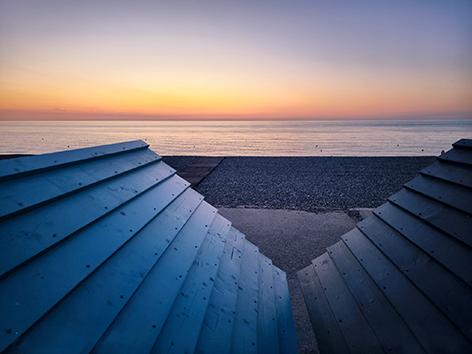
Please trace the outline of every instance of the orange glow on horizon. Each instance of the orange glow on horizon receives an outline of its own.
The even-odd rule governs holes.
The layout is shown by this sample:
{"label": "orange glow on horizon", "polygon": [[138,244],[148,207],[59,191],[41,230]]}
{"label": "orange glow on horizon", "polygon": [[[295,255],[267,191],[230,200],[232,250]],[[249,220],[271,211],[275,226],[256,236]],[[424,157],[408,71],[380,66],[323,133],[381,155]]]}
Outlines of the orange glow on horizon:
{"label": "orange glow on horizon", "polygon": [[455,85],[445,85],[436,79],[425,77],[410,79],[407,85],[401,80],[388,73],[340,72],[323,68],[307,77],[300,73],[293,75],[271,73],[233,74],[210,75],[209,71],[197,75],[167,74],[152,73],[151,78],[141,79],[146,76],[144,72],[115,73],[120,80],[111,79],[114,73],[106,73],[84,81],[81,77],[93,77],[84,73],[65,74],[60,81],[53,75],[32,75],[28,73],[2,73],[3,81],[11,81],[8,85],[0,85],[0,118],[7,119],[15,112],[30,112],[33,119],[39,113],[44,118],[49,111],[66,119],[80,114],[93,116],[102,114],[115,115],[171,117],[238,117],[309,118],[393,116],[399,114],[426,114],[432,112],[463,112],[472,111],[472,90]]}

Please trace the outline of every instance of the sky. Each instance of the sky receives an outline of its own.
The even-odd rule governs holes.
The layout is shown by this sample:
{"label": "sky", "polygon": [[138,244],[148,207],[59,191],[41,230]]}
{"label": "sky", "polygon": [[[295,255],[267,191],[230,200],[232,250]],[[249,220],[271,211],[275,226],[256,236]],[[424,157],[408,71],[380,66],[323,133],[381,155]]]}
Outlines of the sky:
{"label": "sky", "polygon": [[0,119],[247,119],[472,118],[472,1],[468,0],[355,0],[306,1],[302,0],[166,1],[80,0],[0,0]]}

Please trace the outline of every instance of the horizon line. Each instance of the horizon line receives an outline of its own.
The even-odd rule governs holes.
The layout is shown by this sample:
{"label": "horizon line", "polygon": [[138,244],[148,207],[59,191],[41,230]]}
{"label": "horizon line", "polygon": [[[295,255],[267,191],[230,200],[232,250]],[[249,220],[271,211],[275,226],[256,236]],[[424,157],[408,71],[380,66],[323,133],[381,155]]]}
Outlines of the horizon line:
{"label": "horizon line", "polygon": [[104,112],[62,111],[13,110],[9,109],[0,109],[0,121],[132,121],[237,121],[320,121],[343,120],[455,120],[467,120],[472,119],[472,112],[433,112],[417,113],[399,112],[396,114],[377,114],[354,115],[306,116],[282,116],[263,114],[244,115],[218,114],[210,114],[206,115],[200,114],[193,115],[187,114],[171,114],[164,116],[160,116],[156,114]]}

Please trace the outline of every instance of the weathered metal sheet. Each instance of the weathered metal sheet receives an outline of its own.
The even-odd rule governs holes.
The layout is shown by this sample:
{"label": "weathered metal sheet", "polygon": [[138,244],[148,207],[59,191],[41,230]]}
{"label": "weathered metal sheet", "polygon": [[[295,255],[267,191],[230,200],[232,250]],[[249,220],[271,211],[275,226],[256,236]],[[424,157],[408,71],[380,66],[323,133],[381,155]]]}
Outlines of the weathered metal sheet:
{"label": "weathered metal sheet", "polygon": [[[117,208],[137,197],[159,183],[175,175],[163,163],[157,163],[145,168],[139,173],[135,172],[120,176],[106,185],[99,184],[77,194],[72,195],[68,198],[58,200],[57,202],[39,207],[12,219],[8,219],[0,224],[0,248],[11,250],[0,259],[0,274],[7,272],[32,257],[68,237],[82,228],[112,212]],[[76,213],[79,205],[81,212]],[[129,188],[130,184],[134,188]]]}
{"label": "weathered metal sheet", "polygon": [[313,261],[314,268],[318,276],[326,297],[348,346],[351,353],[382,353],[384,352],[382,347],[369,325],[356,302],[328,254],[325,253]]}
{"label": "weathered metal sheet", "polygon": [[149,145],[140,140],[126,142],[80,149],[50,153],[34,156],[29,156],[3,160],[0,166],[0,179],[16,177],[20,175],[51,168],[61,167],[68,164],[82,162],[80,161],[90,160],[134,150],[147,148]]}
{"label": "weathered metal sheet", "polygon": [[276,306],[276,301],[274,287],[274,277],[272,263],[264,257],[261,257],[260,262],[259,274],[260,284],[258,303],[258,330],[259,334],[258,339],[258,347],[260,352],[275,353],[279,353],[277,337],[278,338]]}
{"label": "weathered metal sheet", "polygon": [[472,166],[472,158],[471,153],[464,149],[456,149],[458,148],[451,150],[439,156],[439,159],[456,163]]}
{"label": "weathered metal sheet", "polygon": [[[201,329],[211,294],[212,288],[210,286],[218,271],[219,261],[223,254],[224,246],[224,239],[221,235],[226,234],[229,229],[230,225],[227,220],[217,214],[199,250],[192,267],[185,277],[185,281],[180,290],[180,293],[176,296],[171,310],[167,317],[164,325],[152,349],[152,353],[165,353],[170,347],[176,353],[194,352],[199,337],[200,331],[194,329]],[[180,320],[183,318],[187,319],[184,321]],[[180,339],[185,337],[185,341]]]}
{"label": "weathered metal sheet", "polygon": [[[9,273],[0,283],[0,311],[2,315],[0,322],[3,328],[14,328],[18,334],[23,334],[28,328],[68,294],[79,283],[88,277],[122,246],[133,237],[175,198],[171,194],[177,195],[184,191],[186,187],[180,179],[166,181],[147,193],[139,197],[131,203],[126,204],[106,217],[84,229],[61,244],[61,247],[55,247],[38,257],[34,257],[22,266]],[[2,335],[0,345],[9,345],[15,336]]]}
{"label": "weathered metal sheet", "polygon": [[423,352],[423,350],[410,330],[402,319],[363,268],[359,262],[349,250],[344,242],[340,241],[327,249],[329,255],[334,262],[338,271],[342,276],[344,281],[361,309],[363,314],[368,322],[385,351],[395,353],[414,353]]}
{"label": "weathered metal sheet", "polygon": [[103,159],[96,159],[89,161],[85,161],[78,165],[69,165],[62,168],[43,171],[38,174],[21,176],[15,179],[0,182],[0,218],[16,213],[20,211],[27,210],[37,207],[41,204],[57,198],[62,198],[66,196],[70,193],[76,192],[97,183],[102,183],[108,179],[115,176],[135,169],[160,159],[158,155],[149,150],[138,150],[122,154],[114,155],[107,159],[105,164]]}
{"label": "weathered metal sheet", "polygon": [[257,343],[258,341],[257,330],[258,308],[257,304],[259,287],[257,271],[259,267],[259,251],[257,247],[246,241],[245,248],[241,261],[241,273],[238,282],[238,297],[236,307],[232,339],[231,351],[234,353],[258,353]]}
{"label": "weathered metal sheet", "polygon": [[220,265],[217,276],[214,279],[214,286],[205,317],[197,345],[196,352],[205,352],[208,348],[212,348],[215,353],[230,353],[231,347],[231,341],[227,338],[231,338],[236,310],[236,306],[238,295],[238,284],[235,280],[240,278],[241,264],[241,257],[245,250],[245,239],[244,235],[233,228],[231,228],[226,239],[226,243],[225,250],[220,261]]}
{"label": "weathered metal sheet", "polygon": [[335,354],[350,353],[340,329],[337,321],[324,294],[324,289],[320,282],[317,274],[314,270],[313,264],[311,264],[298,272],[297,275],[299,279],[307,308],[317,340],[318,345],[322,352]]}
{"label": "weathered metal sheet", "polygon": [[180,290],[190,270],[208,231],[208,227],[215,217],[214,208],[203,202],[197,209],[182,231],[178,235],[170,247],[144,280],[124,309],[120,312],[94,349],[98,353],[127,353],[134,351],[141,353],[150,352],[157,339],[176,298],[180,294]]}
{"label": "weathered metal sheet", "polygon": [[472,214],[472,196],[469,188],[467,188],[438,179],[422,175],[421,175],[404,185],[406,187],[416,192],[423,194],[428,197],[436,200],[447,205],[469,214]]}
{"label": "weathered metal sheet", "polygon": [[345,243],[379,288],[394,307],[417,338],[422,346],[429,352],[466,352],[470,347],[470,343],[436,307],[417,288],[393,263],[388,260],[382,252],[356,228],[342,237]]}
{"label": "weathered metal sheet", "polygon": [[437,178],[466,187],[472,188],[472,166],[463,165],[452,163],[446,163],[441,161],[437,161],[437,162],[429,166],[421,171],[421,173],[429,176]]}
{"label": "weathered metal sheet", "polygon": [[292,312],[291,303],[287,280],[286,273],[273,266],[275,296],[276,300],[277,318],[278,331],[279,351],[281,353],[291,353],[293,349],[297,346],[297,339],[294,324],[292,320]]}
{"label": "weathered metal sheet", "polygon": [[[470,303],[472,296],[472,289],[464,282],[431,258],[428,253],[413,245],[399,233],[377,218],[368,218],[358,225],[361,230],[403,273],[407,277],[439,308],[447,315],[450,320],[458,326],[468,338],[472,340],[472,307]],[[437,286],[439,282],[442,286]]]}
{"label": "weathered metal sheet", "polygon": [[[472,254],[472,249],[458,242],[453,238],[431,226],[407,212],[387,202],[373,212],[392,228],[397,231],[404,237],[420,248],[458,277],[468,284],[472,284]],[[365,223],[376,219],[370,219],[358,224],[363,227]]]}
{"label": "weathered metal sheet", "polygon": [[[143,279],[157,262],[185,223],[192,214],[188,207],[196,208],[201,201],[200,195],[192,190],[187,190],[168,207],[165,213],[160,214],[110,258],[66,297],[43,319],[38,322],[21,340],[17,345],[22,352],[33,352],[35,347],[39,347],[46,352],[51,353],[64,351],[73,346],[83,352],[91,351],[93,345],[103,334],[107,328],[133,295]],[[76,337],[74,333],[81,333],[81,337]],[[160,233],[162,237],[155,237],[156,233]],[[52,332],[58,335],[52,336],[47,334]],[[179,217],[179,221],[175,223],[175,217]]]}
{"label": "weathered metal sheet", "polygon": [[472,219],[462,212],[415,192],[405,188],[388,198],[389,201],[409,212],[429,224],[469,246],[472,247],[472,238],[469,236],[472,229]]}
{"label": "weathered metal sheet", "polygon": [[453,142],[453,146],[456,148],[459,148],[472,149],[472,139],[460,139],[460,140],[454,143]]}
{"label": "weathered metal sheet", "polygon": [[[316,267],[310,266],[298,272],[310,316],[322,353],[344,352],[344,348],[338,343],[347,343],[351,351],[372,352],[379,341],[384,351],[401,353],[438,352],[445,353],[472,352],[472,184],[472,140],[462,140],[454,144],[454,149],[440,156],[439,161],[421,171],[421,175],[406,184],[404,189],[389,198],[388,202],[373,211],[373,215],[360,222],[355,229],[345,234],[340,242],[328,248],[328,252],[313,261]],[[375,334],[375,339],[370,338],[368,333],[351,336],[365,327],[365,320]],[[344,317],[357,324],[343,330]],[[360,335],[365,341],[356,342]]]}
{"label": "weathered metal sheet", "polygon": [[[169,351],[178,352],[204,351],[210,353],[238,352],[240,345],[257,353],[272,343],[282,353],[297,353],[294,330],[288,297],[282,296],[283,302],[275,306],[276,288],[286,289],[287,284],[282,272],[275,267],[224,218],[167,165],[141,141],[0,161],[0,328],[0,351],[11,352],[81,353],[88,352],[144,353]],[[259,276],[262,262],[266,273],[272,275],[273,284],[268,286],[267,279]],[[277,309],[259,318],[257,309]]]}

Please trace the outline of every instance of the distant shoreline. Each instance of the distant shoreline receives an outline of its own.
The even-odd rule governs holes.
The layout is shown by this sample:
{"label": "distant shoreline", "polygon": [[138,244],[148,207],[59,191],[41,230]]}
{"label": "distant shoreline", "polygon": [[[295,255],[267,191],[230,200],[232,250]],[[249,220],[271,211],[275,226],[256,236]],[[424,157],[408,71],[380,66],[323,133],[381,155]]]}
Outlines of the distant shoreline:
{"label": "distant shoreline", "polygon": [[[434,157],[433,155],[425,155],[397,156],[393,155],[377,156],[255,156],[233,155],[229,156],[223,155],[219,156],[215,155],[182,155],[161,155],[163,158],[179,160],[177,159],[194,159],[211,157],[232,158],[272,158],[277,159],[282,158],[295,158],[293,159],[302,158],[381,158],[419,158],[423,157],[427,158]],[[0,153],[0,159],[5,159],[21,157],[39,155],[34,153],[28,154]]]}

